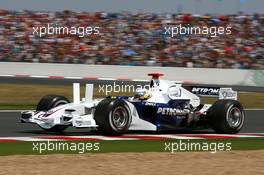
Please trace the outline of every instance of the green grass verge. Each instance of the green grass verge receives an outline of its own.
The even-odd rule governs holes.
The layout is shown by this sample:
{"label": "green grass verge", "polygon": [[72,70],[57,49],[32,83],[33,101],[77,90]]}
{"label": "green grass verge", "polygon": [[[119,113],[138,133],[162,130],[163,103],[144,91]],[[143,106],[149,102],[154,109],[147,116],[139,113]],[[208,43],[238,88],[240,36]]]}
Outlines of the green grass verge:
{"label": "green grass verge", "polygon": [[28,110],[32,110],[36,109],[36,104],[0,104],[0,110],[25,110],[23,109]]}
{"label": "green grass verge", "polygon": [[[176,142],[179,146],[180,142],[185,143],[199,143],[202,145],[209,145],[208,150],[201,150],[199,151],[216,152],[220,151],[215,145],[225,145],[230,144],[231,150],[259,150],[264,149],[264,138],[237,138],[235,139],[222,139],[184,140],[153,140],[121,141],[87,141],[81,142],[77,141],[71,142],[64,142],[58,141],[60,142],[53,141],[50,143],[68,143],[74,145],[81,145],[80,149],[83,143],[86,144],[95,144],[95,143],[99,144],[99,151],[89,151],[88,149],[83,153],[98,153],[121,152],[172,152],[172,144],[174,144],[174,152],[179,152],[176,149]],[[33,143],[36,144],[45,143],[42,141],[40,142],[18,142],[4,143],[0,143],[0,155],[4,156],[7,155],[29,155],[52,154],[75,154],[82,153],[81,149],[78,151],[74,150],[74,149],[66,151],[61,149],[60,151],[43,151],[40,154],[40,150],[33,150]],[[166,149],[165,143],[168,145],[170,142],[170,151],[168,148]],[[200,150],[191,150],[185,151],[198,151]],[[221,147],[221,151],[223,150],[223,147]],[[92,148],[95,149],[95,147]]]}
{"label": "green grass verge", "polygon": [[[65,96],[70,99],[72,99],[72,85],[65,86],[59,85],[45,85],[25,84],[27,85],[19,84],[8,84],[0,83],[0,110],[10,110],[14,109],[18,110],[23,109],[35,109],[37,104],[42,96],[49,94],[57,94]],[[239,93],[238,98],[239,100],[245,108],[264,108],[264,93]],[[99,88],[95,86],[94,91],[94,98],[102,98],[106,96],[106,94],[99,92]],[[203,97],[202,99],[204,103],[213,103],[217,98]],[[133,95],[133,93],[111,93],[110,95],[114,96],[121,95]],[[84,86],[82,86],[81,92],[82,92],[81,96],[84,96]]]}

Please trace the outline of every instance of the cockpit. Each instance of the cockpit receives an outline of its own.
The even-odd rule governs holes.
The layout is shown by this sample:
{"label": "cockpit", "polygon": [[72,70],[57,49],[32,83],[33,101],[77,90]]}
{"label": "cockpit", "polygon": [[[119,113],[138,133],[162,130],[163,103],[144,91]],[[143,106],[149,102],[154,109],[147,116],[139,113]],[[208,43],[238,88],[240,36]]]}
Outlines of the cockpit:
{"label": "cockpit", "polygon": [[134,99],[143,100],[147,100],[152,97],[153,88],[158,87],[160,86],[160,82],[159,77],[164,75],[165,74],[157,73],[151,73],[147,75],[152,76],[152,80],[151,78],[149,88],[151,89],[137,89],[135,95],[134,94]]}

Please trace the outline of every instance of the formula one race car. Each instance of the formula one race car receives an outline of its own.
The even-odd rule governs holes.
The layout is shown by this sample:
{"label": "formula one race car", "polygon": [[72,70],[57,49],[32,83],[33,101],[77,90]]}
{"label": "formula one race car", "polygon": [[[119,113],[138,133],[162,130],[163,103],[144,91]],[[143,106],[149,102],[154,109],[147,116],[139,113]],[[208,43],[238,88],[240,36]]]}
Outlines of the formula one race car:
{"label": "formula one race car", "polygon": [[[130,97],[125,96],[109,97],[102,99],[97,99],[93,100],[93,84],[86,84],[86,92],[85,97],[80,101],[80,87],[79,83],[73,83],[73,100],[72,104],[66,97],[55,95],[48,95],[43,97],[37,106],[36,111],[30,111],[22,112],[21,118],[21,122],[26,123],[35,123],[45,130],[55,132],[61,132],[70,126],[78,128],[88,128],[92,130],[97,130],[104,134],[117,135],[125,133],[130,130],[152,131],[206,128],[212,128],[218,133],[234,134],[239,132],[244,124],[245,118],[243,107],[237,100],[237,93],[230,88],[217,88],[193,87],[190,91],[182,87],[181,84],[166,80],[161,80],[158,78],[164,74],[155,73],[151,73],[152,79],[150,80],[149,89],[137,89],[135,95]],[[199,95],[216,96],[220,99],[213,104],[202,104]]]}

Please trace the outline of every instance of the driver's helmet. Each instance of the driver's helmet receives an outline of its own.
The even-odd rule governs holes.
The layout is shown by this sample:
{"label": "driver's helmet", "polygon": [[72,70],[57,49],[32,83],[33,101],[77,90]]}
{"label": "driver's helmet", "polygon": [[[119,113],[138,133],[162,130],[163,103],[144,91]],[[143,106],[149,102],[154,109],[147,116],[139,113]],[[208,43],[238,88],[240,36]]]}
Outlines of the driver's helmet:
{"label": "driver's helmet", "polygon": [[159,86],[160,85],[160,81],[161,80],[157,79],[152,80],[154,81],[156,86]]}
{"label": "driver's helmet", "polygon": [[135,94],[134,97],[134,98],[142,100],[146,100],[150,98],[151,96],[148,90],[146,89],[137,89]]}

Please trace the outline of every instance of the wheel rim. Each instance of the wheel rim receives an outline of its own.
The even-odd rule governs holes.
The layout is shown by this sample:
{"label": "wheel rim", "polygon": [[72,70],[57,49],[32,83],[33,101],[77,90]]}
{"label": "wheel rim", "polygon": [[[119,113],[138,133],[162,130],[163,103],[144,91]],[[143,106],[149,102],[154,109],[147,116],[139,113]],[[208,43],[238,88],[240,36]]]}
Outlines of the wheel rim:
{"label": "wheel rim", "polygon": [[112,114],[112,118],[113,124],[116,128],[121,129],[125,126],[126,126],[126,125],[128,121],[128,114],[127,110],[123,107],[120,106],[120,107],[115,108]]}
{"label": "wheel rim", "polygon": [[239,127],[242,121],[243,115],[240,109],[236,107],[232,107],[234,108],[230,108],[227,114],[227,121],[230,127],[235,128]]}

